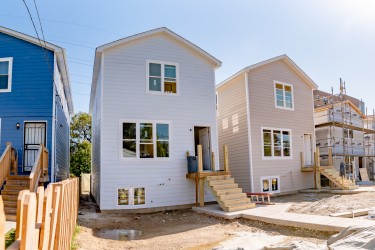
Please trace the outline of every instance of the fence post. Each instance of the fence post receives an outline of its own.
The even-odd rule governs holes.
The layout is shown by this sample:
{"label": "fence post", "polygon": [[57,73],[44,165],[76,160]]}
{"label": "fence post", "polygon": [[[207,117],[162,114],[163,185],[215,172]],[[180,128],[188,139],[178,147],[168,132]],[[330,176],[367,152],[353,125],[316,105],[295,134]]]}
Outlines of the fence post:
{"label": "fence post", "polygon": [[22,222],[22,228],[21,239],[20,250],[34,250],[34,240],[38,241],[38,240],[35,233],[36,211],[36,194],[34,193],[29,193],[25,195],[23,207]]}

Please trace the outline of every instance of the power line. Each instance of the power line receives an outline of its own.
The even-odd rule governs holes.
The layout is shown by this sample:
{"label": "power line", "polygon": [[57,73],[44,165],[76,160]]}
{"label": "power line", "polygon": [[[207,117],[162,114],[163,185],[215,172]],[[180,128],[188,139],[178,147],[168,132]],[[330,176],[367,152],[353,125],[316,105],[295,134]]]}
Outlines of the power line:
{"label": "power line", "polygon": [[72,75],[86,78],[91,78],[91,76],[87,76],[78,74],[70,74]]}
{"label": "power line", "polygon": [[91,85],[91,83],[87,83],[78,81],[70,81],[72,82],[80,84],[89,85]]}
{"label": "power line", "polygon": [[88,66],[92,67],[93,65],[92,64],[88,64],[79,62],[70,61],[70,63],[80,64],[81,65]]}
{"label": "power line", "polygon": [[[82,27],[89,29],[97,30],[102,32],[109,33],[113,35],[121,36],[121,34],[120,34],[106,30],[91,26],[87,25],[85,25],[68,21],[59,20],[53,19],[49,19],[43,18],[43,20],[51,22],[55,22],[64,23],[72,25],[74,25]],[[2,14],[1,16],[6,16],[16,18],[26,18],[28,17],[18,16]]]}
{"label": "power line", "polygon": [[34,0],[34,3],[38,18],[40,27],[41,28],[41,32],[42,34],[45,47],[46,47],[46,43],[43,29],[39,14],[39,12],[37,6],[36,1]]}
{"label": "power line", "polygon": [[45,59],[48,65],[48,66],[53,83],[54,81],[54,79],[52,70],[50,66],[50,65],[46,51],[46,49],[44,48],[40,38],[37,30],[33,19],[29,8],[25,0],[23,0],[23,2],[27,10],[32,23],[38,39],[40,45],[42,50],[44,53]]}
{"label": "power line", "polygon": [[67,42],[59,40],[50,39],[50,41],[53,41],[63,43],[72,45],[86,48],[91,49],[96,49],[93,47],[91,47],[79,44]]}
{"label": "power line", "polygon": [[72,93],[80,95],[89,96],[91,95],[88,94],[80,93],[76,92],[72,92]]}
{"label": "power line", "polygon": [[68,56],[68,59],[70,59],[82,61],[91,63],[92,61],[82,59],[74,57]]}

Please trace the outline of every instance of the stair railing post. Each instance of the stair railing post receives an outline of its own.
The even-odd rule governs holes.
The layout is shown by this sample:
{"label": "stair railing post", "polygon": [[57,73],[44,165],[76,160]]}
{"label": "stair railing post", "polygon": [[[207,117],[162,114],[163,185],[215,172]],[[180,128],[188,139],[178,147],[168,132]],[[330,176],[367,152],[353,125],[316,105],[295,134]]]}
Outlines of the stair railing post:
{"label": "stair railing post", "polygon": [[317,182],[316,178],[317,174],[316,175],[317,171],[317,156],[316,158],[317,153],[315,152],[314,152],[314,189],[317,189]]}
{"label": "stair railing post", "polygon": [[316,149],[316,153],[315,155],[316,159],[315,163],[316,161],[316,170],[315,174],[316,178],[315,177],[316,183],[316,189],[321,189],[321,185],[320,170],[320,151],[318,146]]}
{"label": "stair railing post", "polygon": [[198,172],[202,172],[203,170],[203,158],[202,145],[197,145],[198,161]]}
{"label": "stair railing post", "polygon": [[223,149],[224,163],[224,171],[228,172],[229,170],[229,166],[228,151],[228,147],[227,145],[223,145]]}
{"label": "stair railing post", "polygon": [[332,149],[330,146],[328,149],[328,164],[329,166],[333,166],[332,150]]}
{"label": "stair railing post", "polygon": [[[199,176],[199,173],[203,172],[203,158],[202,145],[197,145],[198,161],[198,173],[197,173]],[[199,178],[199,198],[200,206],[203,207],[204,207],[204,178],[200,177]]]}

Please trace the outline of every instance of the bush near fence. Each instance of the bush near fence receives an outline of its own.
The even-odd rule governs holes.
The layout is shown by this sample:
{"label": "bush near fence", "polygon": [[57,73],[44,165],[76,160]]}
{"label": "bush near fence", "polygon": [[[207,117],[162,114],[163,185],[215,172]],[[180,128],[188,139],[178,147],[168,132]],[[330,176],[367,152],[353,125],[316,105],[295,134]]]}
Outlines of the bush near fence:
{"label": "bush near fence", "polygon": [[[59,182],[49,184],[46,189],[39,186],[36,193],[25,190],[21,191],[18,196],[17,205],[16,240],[8,249],[13,250],[17,249],[27,250],[31,249],[52,250],[50,249],[61,250],[70,249],[72,238],[76,225],[79,201],[79,182],[77,177]],[[4,232],[5,217],[2,199],[0,199],[0,249],[4,249],[5,245]]]}

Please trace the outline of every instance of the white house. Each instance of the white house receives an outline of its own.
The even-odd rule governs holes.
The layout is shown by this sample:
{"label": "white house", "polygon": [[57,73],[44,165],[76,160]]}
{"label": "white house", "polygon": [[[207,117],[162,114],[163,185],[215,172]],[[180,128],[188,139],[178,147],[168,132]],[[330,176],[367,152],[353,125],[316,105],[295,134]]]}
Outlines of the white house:
{"label": "white house", "polygon": [[215,110],[215,69],[221,66],[220,61],[197,46],[166,28],[160,28],[127,37],[96,48],[90,103],[90,112],[92,116],[93,133],[92,184],[92,194],[100,206],[101,210],[155,208],[175,207],[195,203],[195,185],[193,181],[186,178],[187,168],[186,151],[194,156],[197,144],[203,144],[204,168],[208,170],[219,165],[217,156],[215,165],[211,163],[211,152],[218,156],[218,149]]}

